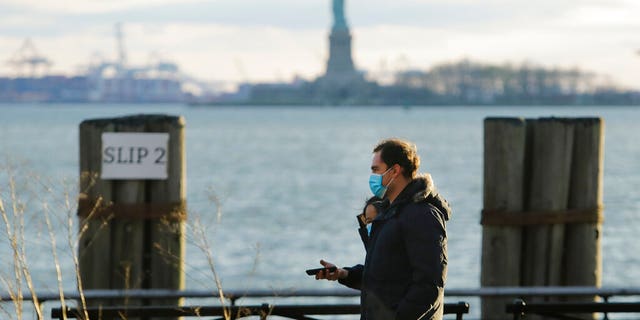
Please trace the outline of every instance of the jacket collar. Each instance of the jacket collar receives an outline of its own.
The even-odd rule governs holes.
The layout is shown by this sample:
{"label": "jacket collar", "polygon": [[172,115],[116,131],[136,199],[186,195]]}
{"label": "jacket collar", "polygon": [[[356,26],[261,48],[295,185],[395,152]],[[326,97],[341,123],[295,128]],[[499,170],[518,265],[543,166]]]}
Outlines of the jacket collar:
{"label": "jacket collar", "polygon": [[445,220],[449,220],[451,213],[451,209],[447,201],[437,192],[430,174],[424,174],[415,178],[405,187],[392,204],[390,204],[388,199],[385,199],[384,204],[386,209],[383,214],[379,214],[376,220],[385,220],[396,214],[398,208],[409,203],[415,203],[426,202],[434,206],[442,213]]}

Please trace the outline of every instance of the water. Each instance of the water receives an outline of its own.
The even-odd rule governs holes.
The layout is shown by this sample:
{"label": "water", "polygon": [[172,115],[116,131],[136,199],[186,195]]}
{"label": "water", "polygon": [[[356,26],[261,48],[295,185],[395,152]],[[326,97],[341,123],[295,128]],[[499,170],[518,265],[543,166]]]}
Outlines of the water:
{"label": "water", "polygon": [[[449,246],[449,288],[479,288],[481,238],[480,213],[482,205],[482,151],[483,119],[488,116],[601,116],[606,120],[604,189],[605,221],[603,233],[603,286],[640,286],[640,257],[640,242],[635,240],[640,231],[640,196],[637,191],[640,181],[639,107],[485,107],[369,108],[258,108],[196,108],[178,105],[162,106],[114,105],[0,105],[0,163],[18,163],[21,177],[30,172],[54,185],[52,194],[43,197],[58,204],[65,186],[74,195],[78,172],[78,125],[82,120],[142,113],[164,113],[184,116],[187,122],[186,133],[189,219],[192,223],[197,216],[206,227],[217,272],[225,289],[295,289],[332,288],[338,284],[313,281],[303,270],[317,266],[321,258],[346,266],[362,262],[365,253],[356,231],[355,217],[369,194],[367,182],[372,149],[376,142],[385,137],[401,137],[415,142],[422,159],[422,170],[431,173],[440,191],[453,204],[453,217],[448,224]],[[39,290],[55,290],[57,286],[48,233],[42,219],[41,200],[28,202],[27,239],[32,272]],[[205,255],[196,244],[199,239],[189,232],[186,265],[187,289],[208,289],[216,287]],[[64,213],[54,220],[65,288],[72,290],[75,282],[66,236]],[[8,240],[0,241],[1,275],[10,278]],[[6,197],[6,174],[0,174],[0,191]],[[216,201],[211,196],[218,198],[222,215],[218,221]]]}

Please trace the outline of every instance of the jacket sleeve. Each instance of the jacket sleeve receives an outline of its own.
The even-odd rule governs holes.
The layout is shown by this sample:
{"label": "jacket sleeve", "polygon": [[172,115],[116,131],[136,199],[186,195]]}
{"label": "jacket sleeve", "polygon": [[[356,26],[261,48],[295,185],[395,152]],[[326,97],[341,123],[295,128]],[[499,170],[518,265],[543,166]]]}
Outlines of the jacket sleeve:
{"label": "jacket sleeve", "polygon": [[348,287],[353,289],[360,290],[362,282],[362,277],[364,266],[360,264],[350,267],[344,267],[348,272],[347,278],[343,279],[338,279],[339,283],[340,283]]}
{"label": "jacket sleeve", "polygon": [[401,220],[404,238],[404,243],[407,250],[412,275],[410,285],[406,294],[400,302],[397,309],[397,319],[417,319],[423,316],[428,320],[435,314],[442,313],[444,284],[446,277],[447,258],[445,221],[439,211],[430,205],[424,206],[415,205],[409,208]]}

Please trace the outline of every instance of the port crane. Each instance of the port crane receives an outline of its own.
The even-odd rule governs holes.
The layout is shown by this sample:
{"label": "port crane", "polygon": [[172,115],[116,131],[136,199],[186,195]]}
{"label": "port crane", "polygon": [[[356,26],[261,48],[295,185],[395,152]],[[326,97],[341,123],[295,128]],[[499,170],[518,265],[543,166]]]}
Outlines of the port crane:
{"label": "port crane", "polygon": [[[47,58],[40,54],[33,43],[30,38],[27,38],[22,45],[12,56],[6,63],[13,68],[14,71],[17,76],[23,76],[34,77],[38,74],[47,74],[52,62]],[[27,71],[26,75],[24,72],[25,68]]]}

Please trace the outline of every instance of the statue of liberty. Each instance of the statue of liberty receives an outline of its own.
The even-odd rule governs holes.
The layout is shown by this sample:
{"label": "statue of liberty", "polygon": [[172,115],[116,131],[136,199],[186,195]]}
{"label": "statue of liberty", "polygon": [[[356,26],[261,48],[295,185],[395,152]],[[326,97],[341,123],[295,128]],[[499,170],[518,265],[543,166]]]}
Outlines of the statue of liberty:
{"label": "statue of liberty", "polygon": [[352,59],[351,44],[351,35],[346,20],[344,8],[345,0],[332,0],[333,25],[329,37],[329,57],[327,64],[325,75],[323,78],[324,84],[333,90],[337,88],[343,88],[352,87],[354,83],[363,79],[356,70]]}
{"label": "statue of liberty", "polygon": [[334,22],[333,29],[346,29],[347,27],[346,21],[344,13],[344,0],[333,0],[333,12]]}

